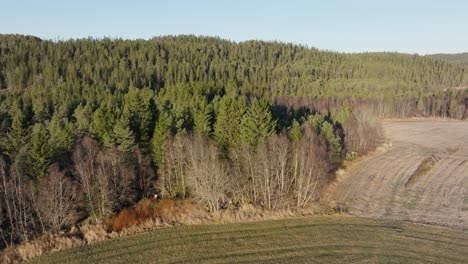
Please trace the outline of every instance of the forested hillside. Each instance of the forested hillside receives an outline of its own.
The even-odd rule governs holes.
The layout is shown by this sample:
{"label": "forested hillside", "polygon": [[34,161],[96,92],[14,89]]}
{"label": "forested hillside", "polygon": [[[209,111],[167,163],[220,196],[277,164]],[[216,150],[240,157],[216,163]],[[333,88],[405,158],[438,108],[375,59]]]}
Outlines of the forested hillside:
{"label": "forested hillside", "polygon": [[468,64],[468,53],[466,52],[467,53],[451,54],[436,54],[428,55],[431,57],[445,60],[457,63],[463,63]]}
{"label": "forested hillside", "polygon": [[214,38],[188,36],[155,38],[150,40],[86,39],[53,42],[32,37],[13,35],[2,35],[0,39],[0,87],[20,91],[27,87],[48,87],[63,83],[67,86],[80,86],[85,91],[105,89],[125,92],[129,87],[158,89],[188,82],[214,83],[219,86],[226,85],[231,79],[238,81],[244,93],[269,96],[290,95],[302,95],[318,97],[349,95],[363,97],[386,94],[395,95],[420,95],[433,89],[458,86],[468,83],[465,65],[450,64],[443,60],[435,60],[422,56],[391,53],[339,54],[291,44],[254,41],[236,43]]}
{"label": "forested hillside", "polygon": [[111,215],[157,193],[166,198],[190,198],[206,205],[210,211],[220,210],[227,204],[249,203],[264,208],[302,208],[320,198],[322,188],[333,180],[333,173],[344,160],[371,150],[379,143],[381,133],[377,117],[433,116],[467,118],[467,91],[451,87],[465,87],[468,82],[468,66],[425,57],[393,53],[341,54],[290,44],[255,41],[236,43],[216,38],[187,36],[154,38],[150,40],[87,39],[54,42],[27,36],[1,35],[0,41],[0,210],[1,244],[5,246],[29,239],[41,233],[65,230],[85,219],[100,224]]}

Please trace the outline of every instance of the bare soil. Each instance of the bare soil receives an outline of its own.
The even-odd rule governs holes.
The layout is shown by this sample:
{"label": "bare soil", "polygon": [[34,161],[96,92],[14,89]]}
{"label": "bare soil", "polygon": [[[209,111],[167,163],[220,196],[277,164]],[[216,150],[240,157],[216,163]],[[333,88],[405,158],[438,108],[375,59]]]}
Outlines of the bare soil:
{"label": "bare soil", "polygon": [[369,217],[393,219],[436,224],[463,228],[468,229],[468,121],[420,120],[412,121],[385,121],[383,125],[386,139],[385,147],[351,165],[341,173],[333,192],[332,197],[337,207],[354,215]]}

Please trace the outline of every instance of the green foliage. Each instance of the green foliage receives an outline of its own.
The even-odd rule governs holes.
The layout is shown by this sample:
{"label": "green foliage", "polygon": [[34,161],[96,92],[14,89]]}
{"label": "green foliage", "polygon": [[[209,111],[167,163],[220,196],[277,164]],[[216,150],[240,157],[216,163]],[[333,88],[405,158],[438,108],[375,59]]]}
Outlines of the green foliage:
{"label": "green foliage", "polygon": [[242,118],[239,130],[240,132],[240,139],[242,143],[247,145],[254,149],[257,145],[260,140],[273,134],[276,126],[276,123],[272,116],[269,103],[267,101],[260,99],[253,99],[251,104]]}
{"label": "green foliage", "polygon": [[341,154],[342,147],[340,141],[341,141],[339,136],[334,133],[334,128],[332,124],[327,121],[324,121],[321,125],[320,132],[325,138],[330,146],[331,146],[334,152],[334,161],[338,160]]}
{"label": "green foliage", "polygon": [[226,150],[232,147],[240,146],[241,142],[241,133],[240,128],[243,117],[246,112],[246,102],[244,97],[232,97],[228,96],[223,98],[219,103],[219,111],[218,113],[214,131],[214,136],[217,142],[222,149]]}
{"label": "green foliage", "polygon": [[160,113],[155,126],[151,143],[151,149],[152,153],[153,161],[156,166],[160,166],[162,160],[163,152],[163,147],[167,140],[172,136],[174,128],[174,119],[172,115],[165,111],[160,112]]}
{"label": "green foliage", "polygon": [[113,109],[107,104],[101,104],[98,108],[94,113],[92,117],[92,122],[90,125],[90,132],[95,138],[99,138],[104,144],[110,146],[113,142],[113,129],[117,119],[116,115],[119,113]]}
{"label": "green foliage", "polygon": [[129,121],[130,127],[134,135],[137,142],[148,142],[151,136],[151,132],[153,131],[154,124],[155,108],[153,99],[154,97],[153,91],[146,89],[139,90],[134,88],[131,88],[124,98],[124,105],[123,114]]}
{"label": "green foliage", "polygon": [[73,116],[75,118],[77,127],[80,130],[84,131],[88,131],[90,127],[91,122],[93,113],[93,109],[89,103],[88,103],[83,106],[82,104],[79,104],[77,108],[75,110]]}
{"label": "green foliage", "polygon": [[135,146],[135,142],[134,135],[130,129],[128,118],[124,116],[122,116],[115,124],[112,131],[113,143],[118,146],[117,147],[118,150],[124,152],[129,152]]}
{"label": "green foliage", "polygon": [[298,142],[301,139],[302,135],[301,126],[299,122],[298,121],[294,119],[292,125],[292,126],[289,132],[289,136],[290,140],[294,143]]}
{"label": "green foliage", "polygon": [[9,148],[12,150],[16,149],[26,142],[25,141],[27,134],[27,129],[28,125],[26,119],[26,117],[22,110],[18,104],[19,103],[15,103],[12,108],[11,111],[10,115],[12,116],[12,121],[11,128],[8,134],[9,144]]}
{"label": "green foliage", "polygon": [[74,133],[73,124],[66,119],[59,119],[58,115],[54,115],[51,121],[48,126],[48,129],[50,137],[48,145],[51,149],[52,155],[55,159],[59,159],[63,155],[64,155],[72,149],[74,142]]}
{"label": "green foliage", "polygon": [[340,124],[344,124],[352,115],[352,110],[349,104],[349,103],[346,102],[339,110],[332,113],[332,119]]}
{"label": "green foliage", "polygon": [[52,149],[49,143],[50,137],[49,132],[45,126],[41,124],[35,124],[32,129],[31,139],[29,144],[24,145],[20,148],[18,153],[15,158],[16,168],[18,168],[20,173],[26,176],[31,180],[35,180],[39,177],[43,176],[51,163],[53,154]]}
{"label": "green foliage", "polygon": [[[321,115],[317,114],[312,114],[307,117],[305,123],[304,121],[303,127],[311,126],[317,133],[323,136],[332,150],[331,154],[332,162],[336,164],[341,161],[342,149],[342,141],[339,135],[336,133],[334,125],[330,122],[324,119]],[[341,120],[349,118],[348,114],[350,114],[350,109],[346,105],[336,112],[339,120]],[[293,122],[293,127],[290,132],[290,138],[292,132],[294,128],[294,124]],[[295,126],[298,126],[297,123]],[[294,120],[294,122],[298,122]]]}
{"label": "green foliage", "polygon": [[203,135],[210,136],[212,132],[212,124],[213,114],[212,105],[207,103],[206,99],[202,97],[198,102],[194,109],[194,130],[195,132]]}
{"label": "green foliage", "polygon": [[[315,97],[347,96],[364,97],[390,95],[395,97],[400,95],[413,96],[418,95],[422,90],[425,94],[437,90],[440,86],[454,87],[467,85],[467,65],[460,63],[451,63],[447,61],[422,56],[392,53],[339,54],[296,45],[273,42],[252,41],[236,43],[214,38],[187,36],[155,38],[147,41],[137,40],[82,39],[54,42],[31,37],[14,35],[0,35],[0,73],[1,89],[9,87],[21,91],[30,86],[41,86],[44,92],[36,93],[47,95],[47,87],[53,87],[63,83],[77,87],[82,87],[89,96],[97,89],[109,89],[113,92],[127,93],[133,87],[140,89],[146,87],[154,90],[190,83],[218,84],[229,95],[249,94],[257,97],[297,95]],[[48,108],[55,99],[49,95],[38,99],[37,107],[38,121],[47,118]]]}
{"label": "green foliage", "polygon": [[318,114],[314,114],[316,115],[310,115],[307,120],[307,124],[310,124],[316,131],[320,133],[322,129],[322,125],[324,122],[324,120],[322,116]]}

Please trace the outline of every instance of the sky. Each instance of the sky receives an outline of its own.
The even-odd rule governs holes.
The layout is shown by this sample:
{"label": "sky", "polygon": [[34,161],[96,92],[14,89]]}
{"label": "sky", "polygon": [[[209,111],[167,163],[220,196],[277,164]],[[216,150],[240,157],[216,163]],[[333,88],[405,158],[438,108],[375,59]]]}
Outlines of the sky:
{"label": "sky", "polygon": [[169,0],[164,1],[134,0],[129,1],[109,0],[0,0],[0,34],[11,33],[33,35],[45,39],[62,40],[73,38],[94,37],[99,38],[106,37],[135,39],[139,38],[146,39],[163,35],[191,34],[209,36],[215,36],[234,41],[257,40],[291,42],[321,49],[342,52],[359,52],[392,51],[423,54],[468,52],[468,0],[424,0],[323,0],[319,1],[309,0],[268,0],[199,0],[195,1]]}

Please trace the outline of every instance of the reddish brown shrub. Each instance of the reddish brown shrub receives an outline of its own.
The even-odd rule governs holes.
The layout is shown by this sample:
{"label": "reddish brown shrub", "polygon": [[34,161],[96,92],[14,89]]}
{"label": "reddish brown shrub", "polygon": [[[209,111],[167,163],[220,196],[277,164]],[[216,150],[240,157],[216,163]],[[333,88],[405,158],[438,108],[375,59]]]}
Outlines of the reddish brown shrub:
{"label": "reddish brown shrub", "polygon": [[135,225],[139,223],[139,221],[133,208],[125,208],[122,210],[117,214],[111,217],[109,221],[109,226],[111,230],[116,231],[120,231],[124,228],[130,226]]}
{"label": "reddish brown shrub", "polygon": [[154,217],[155,215],[155,207],[157,203],[156,201],[148,199],[141,199],[135,206],[134,212],[138,220],[141,222]]}
{"label": "reddish brown shrub", "polygon": [[107,224],[110,230],[119,232],[123,229],[140,224],[151,219],[159,219],[163,222],[170,223],[174,222],[180,216],[187,214],[194,210],[195,206],[193,202],[188,200],[182,200],[164,199],[160,200],[148,199],[142,199],[137,204],[130,208],[123,209],[118,213],[114,215],[108,220]]}

